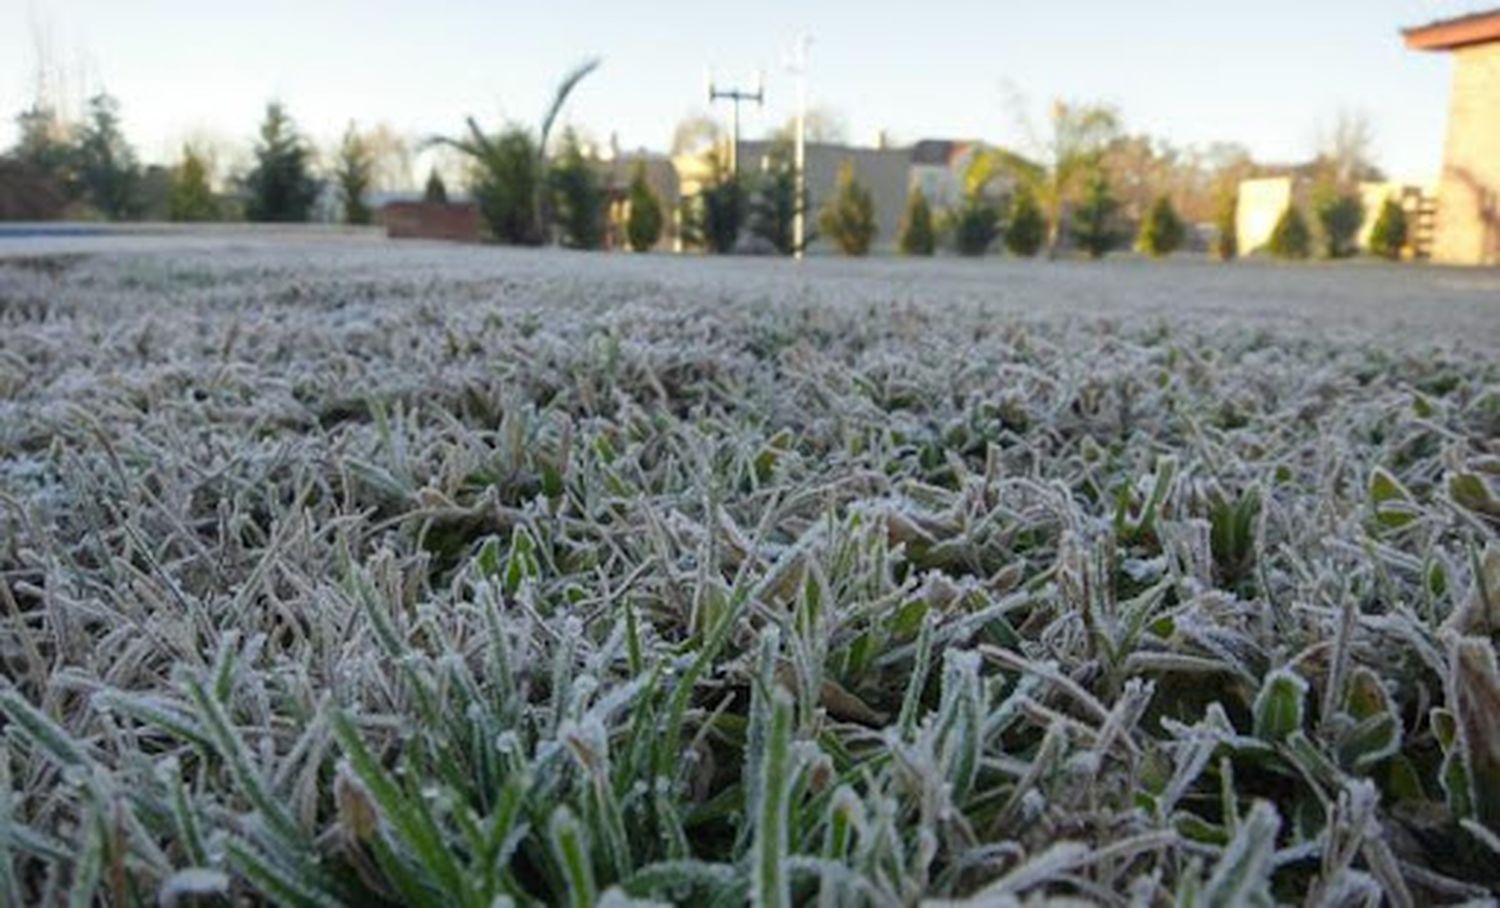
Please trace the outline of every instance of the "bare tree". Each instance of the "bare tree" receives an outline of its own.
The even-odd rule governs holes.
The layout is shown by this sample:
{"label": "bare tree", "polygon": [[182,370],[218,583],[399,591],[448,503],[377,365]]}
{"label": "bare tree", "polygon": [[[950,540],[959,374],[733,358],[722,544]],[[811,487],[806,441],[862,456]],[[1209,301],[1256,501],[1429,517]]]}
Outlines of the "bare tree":
{"label": "bare tree", "polygon": [[[1058,100],[1052,106],[1048,134],[1040,140],[1032,140],[1036,148],[1036,160],[1032,161],[1005,149],[986,149],[965,178],[970,192],[1002,173],[1009,173],[1036,196],[1048,218],[1048,254],[1054,256],[1061,237],[1069,203],[1080,190],[1087,175],[1099,167],[1103,154],[1120,132],[1120,118],[1114,107],[1096,103],[1081,103]],[[1035,135],[1023,118],[1023,133]]]}
{"label": "bare tree", "polygon": [[[805,137],[807,142],[843,144],[848,142],[849,132],[846,116],[832,107],[818,106],[809,109],[805,116]],[[784,124],[772,132],[771,138],[790,138],[795,135],[795,118],[789,118]]]}
{"label": "bare tree", "polygon": [[361,137],[371,157],[371,188],[380,191],[399,191],[415,189],[413,142],[385,123],[380,123],[362,133]]}
{"label": "bare tree", "polygon": [[716,119],[706,113],[696,112],[683,118],[675,127],[671,144],[671,151],[673,156],[696,154],[716,146],[723,137],[723,128]]}
{"label": "bare tree", "polygon": [[1344,109],[1338,112],[1333,123],[1320,130],[1317,153],[1318,176],[1340,187],[1346,187],[1363,180],[1380,179],[1381,173],[1374,161],[1375,132],[1368,113],[1362,110]]}

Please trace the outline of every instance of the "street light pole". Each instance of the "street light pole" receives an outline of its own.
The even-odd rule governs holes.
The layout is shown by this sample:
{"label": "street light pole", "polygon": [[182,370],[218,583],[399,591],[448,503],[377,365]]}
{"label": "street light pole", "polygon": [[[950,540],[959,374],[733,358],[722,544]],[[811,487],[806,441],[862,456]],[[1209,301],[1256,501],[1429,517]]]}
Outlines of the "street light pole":
{"label": "street light pole", "polygon": [[724,89],[717,88],[710,73],[708,84],[709,100],[711,104],[720,100],[731,100],[733,109],[730,159],[731,173],[734,178],[738,178],[738,161],[740,125],[740,102],[745,101],[753,101],[760,107],[764,102],[764,92],[763,77],[758,75],[756,88],[754,92],[738,88]]}
{"label": "street light pole", "polygon": [[794,165],[795,180],[794,229],[793,245],[795,258],[800,261],[803,257],[806,238],[805,220],[806,216],[805,132],[807,103],[806,88],[808,50],[812,40],[810,36],[804,33],[798,37],[789,69],[797,76],[797,110],[795,122]]}

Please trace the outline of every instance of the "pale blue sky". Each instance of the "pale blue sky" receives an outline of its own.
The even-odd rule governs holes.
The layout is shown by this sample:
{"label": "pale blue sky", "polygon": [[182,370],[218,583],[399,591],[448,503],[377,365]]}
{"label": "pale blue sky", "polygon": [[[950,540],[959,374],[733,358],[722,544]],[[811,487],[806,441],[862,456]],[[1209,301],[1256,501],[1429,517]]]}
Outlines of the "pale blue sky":
{"label": "pale blue sky", "polygon": [[798,32],[812,33],[811,100],[841,113],[855,142],[870,142],[882,127],[902,142],[924,137],[978,137],[1001,142],[1020,142],[1012,97],[1018,92],[1036,122],[1052,97],[1106,100],[1120,106],[1129,127],[1185,144],[1236,139],[1267,161],[1306,157],[1341,108],[1366,111],[1375,128],[1379,162],[1398,176],[1420,177],[1437,172],[1451,66],[1447,56],[1405,51],[1398,28],[1487,6],[1480,0],[1287,0],[1227,3],[1200,0],[1011,2],[1007,0],[680,2],[457,0],[255,0],[0,0],[0,146],[15,138],[10,117],[32,94],[38,33],[52,60],[77,83],[106,87],[122,100],[127,131],[148,159],[169,159],[185,136],[207,134],[248,144],[267,98],[281,97],[308,132],[323,142],[337,135],[350,118],[414,134],[458,130],[469,111],[494,124],[503,116],[534,120],[558,74],[590,53],[604,56],[604,68],[580,88],[567,118],[601,140],[616,132],[623,146],[665,148],[680,117],[703,108],[704,70],[710,63],[726,82],[765,69],[768,106],[745,117],[752,135],[785,119],[793,109],[793,84],[781,63]]}

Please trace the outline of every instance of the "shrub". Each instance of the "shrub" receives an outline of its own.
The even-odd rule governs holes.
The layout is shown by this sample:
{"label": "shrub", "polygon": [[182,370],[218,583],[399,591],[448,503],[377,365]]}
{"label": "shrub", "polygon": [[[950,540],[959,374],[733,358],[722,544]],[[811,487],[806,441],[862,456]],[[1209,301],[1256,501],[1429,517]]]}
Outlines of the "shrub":
{"label": "shrub", "polygon": [[259,222],[300,222],[308,219],[311,207],[319,192],[319,185],[310,172],[310,152],[294,124],[280,103],[274,102],[267,106],[265,118],[260,129],[260,140],[255,149],[255,165],[242,181],[248,195],[245,214],[248,220]]}
{"label": "shrub", "polygon": [[449,200],[445,182],[434,167],[430,172],[424,190],[424,202],[434,204],[447,204]]}
{"label": "shrub", "polygon": [[334,176],[343,210],[345,223],[353,225],[365,225],[372,221],[372,213],[364,198],[372,183],[374,164],[374,154],[368,143],[351,123],[345,133],[339,150],[337,164]]}
{"label": "shrub", "polygon": [[633,172],[628,191],[628,211],[626,225],[626,233],[629,246],[637,252],[649,251],[659,240],[662,232],[664,220],[661,204],[648,183],[644,162],[637,162]]}
{"label": "shrub", "polygon": [[1107,175],[1102,169],[1096,168],[1091,174],[1085,186],[1084,196],[1074,212],[1072,231],[1075,240],[1090,257],[1096,259],[1101,258],[1117,245],[1118,238],[1114,225],[1114,216],[1119,204],[1112,194]]}
{"label": "shrub", "polygon": [[1369,241],[1370,251],[1374,254],[1390,260],[1396,260],[1400,258],[1408,238],[1408,226],[1405,212],[1400,203],[1393,199],[1387,198],[1383,203],[1372,229]]}
{"label": "shrub", "polygon": [[1167,256],[1179,249],[1185,237],[1185,227],[1168,197],[1160,195],[1151,206],[1141,224],[1137,244],[1138,250],[1152,257],[1162,257]]}
{"label": "shrub", "polygon": [[960,255],[968,257],[982,256],[987,252],[1000,233],[1000,212],[995,206],[976,194],[969,194],[951,216],[950,225],[955,251]]}
{"label": "shrub", "polygon": [[1324,254],[1331,259],[1350,257],[1357,251],[1357,236],[1364,219],[1363,205],[1358,196],[1347,192],[1329,191],[1320,195],[1315,204],[1315,214],[1319,225]]}
{"label": "shrub", "polygon": [[844,254],[854,256],[866,255],[877,232],[873,200],[869,190],[857,180],[852,162],[846,160],[840,167],[835,193],[819,216],[819,228],[831,238]]}
{"label": "shrub", "polygon": [[1039,252],[1046,240],[1047,223],[1034,194],[1029,189],[1021,188],[1015,195],[1012,201],[1010,214],[1004,235],[1005,246],[1012,254],[1024,257],[1033,257]]}
{"label": "shrub", "polygon": [[1310,253],[1311,241],[1310,232],[1304,218],[1295,205],[1289,205],[1278,220],[1265,247],[1272,256],[1284,259],[1306,259]]}
{"label": "shrub", "polygon": [[934,254],[936,243],[936,236],[931,209],[920,188],[913,187],[909,195],[898,243],[899,249],[903,254],[915,256],[930,256]]}
{"label": "shrub", "polygon": [[183,148],[183,157],[173,174],[168,200],[168,217],[174,221],[210,221],[219,217],[219,207],[209,185],[207,175],[207,165],[203,157],[190,146]]}
{"label": "shrub", "polygon": [[1215,221],[1217,229],[1213,249],[1215,256],[1222,261],[1233,260],[1238,254],[1237,214],[1238,200],[1237,190],[1231,188],[1220,195],[1216,212]]}
{"label": "shrub", "polygon": [[585,156],[575,133],[570,129],[564,133],[561,153],[549,169],[548,179],[554,217],[560,243],[569,248],[590,250],[602,247],[604,235],[604,194],[594,167]]}
{"label": "shrub", "polygon": [[68,201],[67,189],[54,177],[28,162],[7,156],[0,158],[0,220],[50,220],[63,217]]}

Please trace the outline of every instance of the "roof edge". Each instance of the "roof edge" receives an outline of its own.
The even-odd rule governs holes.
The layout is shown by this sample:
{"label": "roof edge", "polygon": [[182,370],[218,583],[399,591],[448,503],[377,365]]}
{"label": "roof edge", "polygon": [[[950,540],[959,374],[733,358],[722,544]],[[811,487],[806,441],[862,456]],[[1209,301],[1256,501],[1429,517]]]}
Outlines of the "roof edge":
{"label": "roof edge", "polygon": [[1405,44],[1408,49],[1434,51],[1448,51],[1485,43],[1500,42],[1500,8],[1496,8],[1401,30]]}

